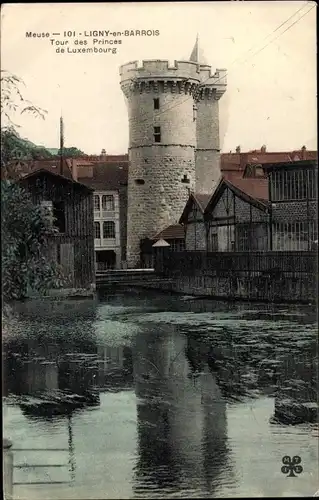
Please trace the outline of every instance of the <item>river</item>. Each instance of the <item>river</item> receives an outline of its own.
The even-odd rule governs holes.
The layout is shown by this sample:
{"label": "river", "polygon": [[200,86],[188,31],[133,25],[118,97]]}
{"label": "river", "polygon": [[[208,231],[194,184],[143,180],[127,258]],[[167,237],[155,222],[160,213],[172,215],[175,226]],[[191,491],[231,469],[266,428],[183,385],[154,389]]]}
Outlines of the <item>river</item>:
{"label": "river", "polygon": [[[318,427],[311,423],[287,425],[274,419],[275,403],[282,381],[299,384],[298,398],[308,402],[310,389],[316,386],[314,372],[306,368],[316,356],[317,336],[316,313],[312,307],[229,303],[149,292],[128,291],[101,295],[97,301],[65,302],[63,308],[55,308],[49,303],[19,305],[11,336],[3,342],[4,390],[4,435],[14,443],[14,498],[33,500],[167,498],[313,496],[318,489]],[[51,406],[41,411],[32,397],[59,391],[86,396],[86,403],[68,410],[53,411]],[[303,472],[291,477],[281,471],[283,456],[300,456]]]}

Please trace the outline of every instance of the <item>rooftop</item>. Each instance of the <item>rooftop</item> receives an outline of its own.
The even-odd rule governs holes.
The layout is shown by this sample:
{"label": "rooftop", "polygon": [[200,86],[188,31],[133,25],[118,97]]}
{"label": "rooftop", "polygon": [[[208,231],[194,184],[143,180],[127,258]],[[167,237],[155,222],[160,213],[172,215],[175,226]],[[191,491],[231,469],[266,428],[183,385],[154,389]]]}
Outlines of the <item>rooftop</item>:
{"label": "rooftop", "polygon": [[78,177],[80,182],[96,190],[118,190],[122,186],[127,185],[128,169],[128,162],[101,162],[95,163],[92,167],[92,177],[88,176]]}
{"label": "rooftop", "polygon": [[202,49],[200,48],[199,41],[199,37],[197,33],[195,44],[193,48],[192,52],[190,56],[189,61],[198,63],[199,64],[206,65],[208,64],[205,58]]}
{"label": "rooftop", "polygon": [[174,224],[176,225],[171,225],[166,228],[162,231],[158,233],[153,237],[150,239],[154,240],[158,240],[162,239],[165,240],[180,239],[184,239],[185,236],[184,231],[184,227],[179,224]]}
{"label": "rooftop", "polygon": [[262,178],[258,179],[254,178],[238,178],[231,181],[225,180],[226,183],[231,187],[233,186],[249,196],[250,197],[260,201],[268,201],[269,198],[268,193],[268,180]]}
{"label": "rooftop", "polygon": [[92,188],[84,184],[77,181],[75,181],[71,178],[63,176],[56,172],[53,172],[47,169],[43,168],[34,171],[30,173],[23,176],[18,182],[22,182],[22,183],[31,178],[35,178],[43,176],[47,176],[52,177],[58,180],[58,181],[73,185],[74,187],[78,188],[83,189],[86,191],[92,191]]}

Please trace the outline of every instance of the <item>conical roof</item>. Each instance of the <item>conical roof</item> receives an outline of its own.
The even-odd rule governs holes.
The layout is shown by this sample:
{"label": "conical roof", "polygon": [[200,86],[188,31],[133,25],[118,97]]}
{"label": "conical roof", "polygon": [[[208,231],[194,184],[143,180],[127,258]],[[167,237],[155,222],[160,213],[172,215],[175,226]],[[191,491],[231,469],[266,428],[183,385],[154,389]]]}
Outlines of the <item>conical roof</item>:
{"label": "conical roof", "polygon": [[189,61],[199,63],[197,64],[202,64],[206,65],[207,63],[202,50],[201,49],[199,45],[199,37],[197,33],[195,44],[193,48],[192,52],[190,56]]}

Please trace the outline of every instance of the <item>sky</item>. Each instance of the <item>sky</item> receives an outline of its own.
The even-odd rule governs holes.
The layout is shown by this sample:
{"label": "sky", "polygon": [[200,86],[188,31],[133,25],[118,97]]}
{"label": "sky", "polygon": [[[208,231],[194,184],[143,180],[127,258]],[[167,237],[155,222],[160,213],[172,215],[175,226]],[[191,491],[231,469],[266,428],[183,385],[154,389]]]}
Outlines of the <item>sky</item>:
{"label": "sky", "polygon": [[[316,56],[316,2],[280,1],[229,2],[98,3],[66,4],[59,3],[25,4],[1,4],[1,69],[14,74],[23,80],[25,85],[21,89],[25,98],[47,111],[45,120],[26,114],[13,114],[21,135],[37,144],[52,148],[59,147],[59,118],[62,110],[65,127],[65,147],[76,146],[88,154],[99,154],[103,148],[110,154],[126,154],[128,146],[128,120],[125,99],[120,87],[119,67],[127,62],[146,59],[188,60],[198,32],[201,49],[212,69],[226,68],[228,84],[226,92],[220,101],[220,124],[221,148],[223,152],[234,151],[239,144],[242,151],[259,148],[265,144],[268,151],[290,151],[306,145],[307,149],[317,149]],[[70,48],[82,48],[74,42],[87,40],[87,47],[93,47],[93,37],[83,35],[92,30],[123,32],[127,30],[159,30],[159,36],[108,36],[103,39],[120,39],[116,53],[56,53],[57,46],[50,40],[67,41]],[[50,33],[49,37],[26,37],[26,31],[37,33]],[[64,31],[75,32],[75,36],[64,37]],[[112,45],[94,45],[101,49]]]}

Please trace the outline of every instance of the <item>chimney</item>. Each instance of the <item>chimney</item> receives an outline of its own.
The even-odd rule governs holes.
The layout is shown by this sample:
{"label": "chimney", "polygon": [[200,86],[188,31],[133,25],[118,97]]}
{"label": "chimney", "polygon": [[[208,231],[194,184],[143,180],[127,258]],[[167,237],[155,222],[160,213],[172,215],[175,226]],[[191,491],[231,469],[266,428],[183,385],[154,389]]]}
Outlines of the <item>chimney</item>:
{"label": "chimney", "polygon": [[262,145],[261,149],[261,153],[263,154],[266,153],[266,145]]}
{"label": "chimney", "polygon": [[77,164],[75,159],[70,160],[72,161],[72,176],[74,181],[77,181],[78,179]]}
{"label": "chimney", "polygon": [[241,148],[239,144],[236,148],[236,153],[240,153],[241,152]]}
{"label": "chimney", "polygon": [[302,160],[306,159],[306,147],[304,144],[301,149],[301,158]]}
{"label": "chimney", "polygon": [[246,153],[241,153],[240,156],[240,170],[245,170],[246,166],[248,163],[248,154]]}
{"label": "chimney", "polygon": [[103,148],[101,151],[101,155],[100,153],[101,158],[105,159],[106,157],[106,150]]}

